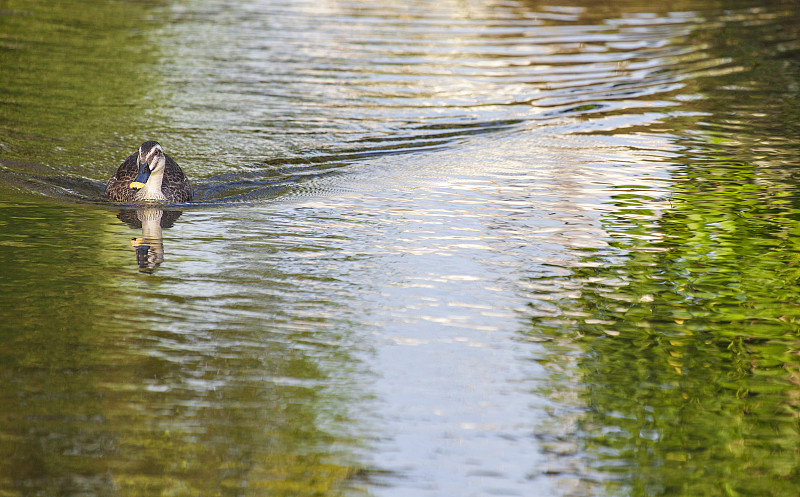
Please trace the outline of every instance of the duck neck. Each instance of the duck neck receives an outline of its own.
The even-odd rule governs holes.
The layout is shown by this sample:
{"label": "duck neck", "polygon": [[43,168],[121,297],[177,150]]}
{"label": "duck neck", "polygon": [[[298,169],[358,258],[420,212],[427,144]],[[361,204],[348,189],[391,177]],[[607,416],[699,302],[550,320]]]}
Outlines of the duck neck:
{"label": "duck neck", "polygon": [[163,168],[159,171],[153,172],[148,179],[144,187],[142,187],[136,196],[136,200],[143,201],[162,201],[167,200],[162,191]]}

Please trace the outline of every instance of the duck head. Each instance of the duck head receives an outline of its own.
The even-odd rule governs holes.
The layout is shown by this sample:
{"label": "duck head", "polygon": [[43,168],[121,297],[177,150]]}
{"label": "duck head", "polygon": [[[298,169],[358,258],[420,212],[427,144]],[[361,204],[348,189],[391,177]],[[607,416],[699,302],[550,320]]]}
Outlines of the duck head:
{"label": "duck head", "polygon": [[129,184],[130,188],[140,190],[137,194],[137,200],[162,200],[161,184],[166,163],[165,155],[159,143],[154,141],[146,141],[140,146],[138,154],[138,174],[134,181]]}
{"label": "duck head", "polygon": [[130,184],[130,188],[139,189],[143,188],[150,179],[152,173],[163,172],[166,162],[164,153],[159,143],[155,141],[146,141],[140,146],[138,154],[138,163],[139,171],[135,180]]}

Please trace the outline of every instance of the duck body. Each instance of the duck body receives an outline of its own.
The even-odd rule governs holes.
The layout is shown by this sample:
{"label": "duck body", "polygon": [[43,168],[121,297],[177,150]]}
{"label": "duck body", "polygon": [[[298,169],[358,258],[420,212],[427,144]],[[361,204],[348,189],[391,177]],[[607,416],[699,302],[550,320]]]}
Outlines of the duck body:
{"label": "duck body", "polygon": [[190,182],[181,169],[173,159],[162,151],[160,144],[154,141],[146,141],[140,146],[139,150],[128,157],[119,167],[114,175],[107,181],[104,194],[107,198],[115,202],[126,203],[181,203],[190,201],[192,197],[192,190]]}

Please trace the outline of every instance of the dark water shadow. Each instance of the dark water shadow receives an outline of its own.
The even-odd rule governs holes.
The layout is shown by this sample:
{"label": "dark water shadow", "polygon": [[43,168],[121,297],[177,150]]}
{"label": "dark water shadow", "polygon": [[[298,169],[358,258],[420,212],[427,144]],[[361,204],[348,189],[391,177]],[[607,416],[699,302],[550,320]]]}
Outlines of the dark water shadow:
{"label": "dark water shadow", "polygon": [[[276,157],[250,166],[250,170],[223,173],[204,178],[191,178],[195,196],[189,204],[169,204],[170,208],[178,207],[182,209],[245,203],[267,200],[291,194],[299,184],[347,173],[350,165],[370,158],[439,151],[471,136],[500,132],[518,127],[525,120],[498,120],[491,121],[417,125],[391,137],[377,137],[362,139],[349,146],[322,152],[310,151],[301,157]],[[105,182],[88,178],[46,174],[40,165],[4,160],[0,162],[0,182],[22,190],[66,202],[83,203],[126,208],[130,204],[112,204],[103,197]],[[108,168],[110,174],[117,165]]]}

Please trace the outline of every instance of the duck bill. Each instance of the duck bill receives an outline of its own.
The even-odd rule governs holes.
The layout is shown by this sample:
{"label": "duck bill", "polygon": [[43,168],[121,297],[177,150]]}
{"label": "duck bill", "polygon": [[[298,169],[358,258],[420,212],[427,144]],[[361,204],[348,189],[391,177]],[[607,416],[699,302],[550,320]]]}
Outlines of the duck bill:
{"label": "duck bill", "polygon": [[136,189],[140,189],[144,187],[151,173],[150,169],[147,163],[139,163],[139,172],[135,180],[129,184],[130,188]]}

